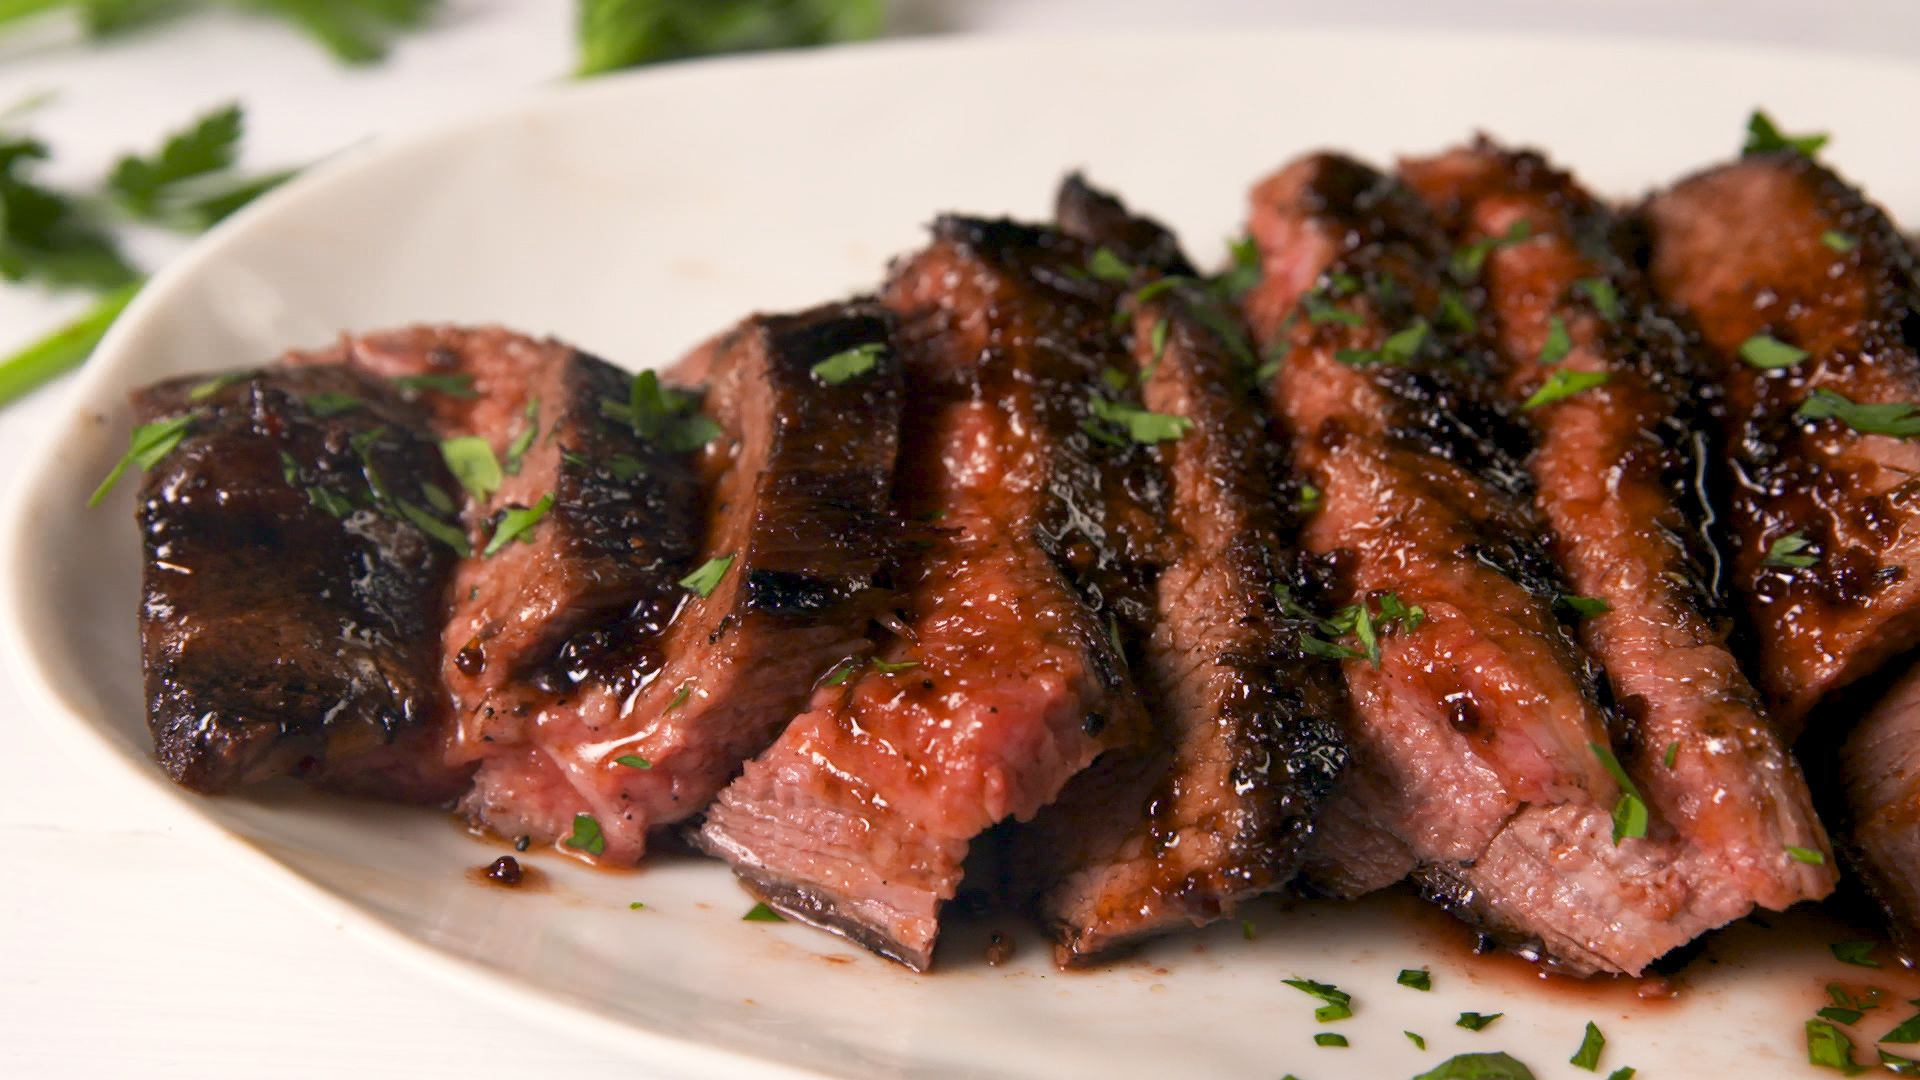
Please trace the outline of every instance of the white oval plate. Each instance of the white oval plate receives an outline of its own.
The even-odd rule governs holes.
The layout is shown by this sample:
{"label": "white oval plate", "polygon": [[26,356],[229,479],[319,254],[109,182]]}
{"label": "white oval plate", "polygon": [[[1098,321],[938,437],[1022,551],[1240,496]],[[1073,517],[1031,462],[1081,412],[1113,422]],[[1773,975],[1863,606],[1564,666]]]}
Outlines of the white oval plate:
{"label": "white oval plate", "polygon": [[[1697,964],[1678,1003],[1649,1007],[1616,990],[1549,994],[1502,963],[1465,958],[1457,931],[1407,914],[1405,901],[1253,911],[1256,941],[1233,924],[1175,938],[1100,973],[1060,975],[1028,932],[1009,966],[983,963],[984,924],[959,927],[931,976],[916,977],[806,928],[741,922],[749,902],[718,863],[667,858],[633,876],[588,871],[552,853],[530,857],[553,881],[548,890],[515,894],[471,884],[465,872],[495,855],[439,814],[330,799],[287,788],[208,800],[171,788],[148,758],[134,626],[138,560],[130,483],[96,511],[82,499],[126,443],[125,391],[166,374],[255,363],[346,329],[435,320],[487,320],[560,336],[631,365],[656,365],[749,310],[790,308],[869,286],[941,209],[1043,216],[1057,177],[1075,166],[1176,225],[1199,257],[1218,258],[1252,181],[1299,151],[1333,145],[1378,158],[1435,149],[1479,129],[1546,148],[1603,192],[1625,196],[1734,151],[1748,108],[1763,101],[1788,125],[1832,130],[1831,157],[1910,223],[1920,219],[1920,183],[1906,110],[1920,98],[1920,71],[1861,58],[1538,37],[1427,37],[1307,32],[1089,41],[1043,39],[917,43],[688,65],[548,92],[514,108],[423,137],[372,147],[314,172],[216,232],[147,290],[90,364],[75,413],[37,459],[6,517],[4,632],[21,688],[48,724],[76,734],[93,782],[202,829],[340,919],[471,987],[627,1044],[638,1067],[663,1075],[926,1077],[1411,1077],[1456,1051],[1510,1049],[1546,1078],[1580,1076],[1567,1062],[1590,1018],[1611,1037],[1602,1071],[1635,1064],[1645,1076],[1782,1075],[1805,1069],[1800,1032],[1834,966],[1817,945],[1752,931],[1717,964]],[[1313,1022],[1313,1001],[1279,981],[1294,974],[1336,983],[1355,994],[1357,1016],[1326,1028]],[[1395,986],[1398,969],[1432,967],[1433,993]],[[1480,1034],[1453,1025],[1463,1009],[1507,1016]],[[1347,1033],[1350,1048],[1316,1047],[1318,1031]],[[290,934],[319,925],[289,916]]]}

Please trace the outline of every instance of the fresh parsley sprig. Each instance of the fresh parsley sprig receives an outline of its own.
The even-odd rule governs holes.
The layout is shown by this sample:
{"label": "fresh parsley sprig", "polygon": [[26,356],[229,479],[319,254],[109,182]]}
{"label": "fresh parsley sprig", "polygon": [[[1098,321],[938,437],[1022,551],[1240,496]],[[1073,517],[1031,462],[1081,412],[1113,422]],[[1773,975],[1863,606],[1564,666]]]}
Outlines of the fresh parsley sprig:
{"label": "fresh parsley sprig", "polygon": [[9,0],[0,3],[0,32],[37,19],[65,13],[77,18],[81,28],[90,39],[103,39],[176,16],[219,6],[290,22],[344,63],[363,64],[384,59],[393,36],[427,25],[441,5],[438,0],[200,0]]}
{"label": "fresh parsley sprig", "polygon": [[579,11],[580,56],[577,75],[588,76],[647,63],[708,54],[815,45],[872,38],[880,32],[885,20],[885,0],[703,0],[697,4],[677,0],[582,0]]}

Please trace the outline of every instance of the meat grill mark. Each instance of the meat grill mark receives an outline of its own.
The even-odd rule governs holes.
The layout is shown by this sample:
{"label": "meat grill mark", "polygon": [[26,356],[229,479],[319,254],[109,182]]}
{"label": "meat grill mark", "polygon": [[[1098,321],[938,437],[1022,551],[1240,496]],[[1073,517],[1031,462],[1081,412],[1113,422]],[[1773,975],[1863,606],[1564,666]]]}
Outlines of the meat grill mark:
{"label": "meat grill mark", "polygon": [[[1542,546],[1526,475],[1515,455],[1527,447],[1526,429],[1504,419],[1491,378],[1496,366],[1479,344],[1438,317],[1444,242],[1432,219],[1406,188],[1351,160],[1319,155],[1296,163],[1255,188],[1251,226],[1263,257],[1263,282],[1247,300],[1256,331],[1269,350],[1285,351],[1272,402],[1301,466],[1324,493],[1323,508],[1303,533],[1308,551],[1339,557],[1353,602],[1391,593],[1427,614],[1417,630],[1382,637],[1380,666],[1347,659],[1358,781],[1341,801],[1334,820],[1370,820],[1404,842],[1428,893],[1511,944],[1569,971],[1636,971],[1741,905],[1685,847],[1676,852],[1663,835],[1613,842],[1611,810],[1620,792],[1592,746],[1607,747],[1621,722],[1602,708],[1597,668],[1556,618],[1551,603],[1567,591]],[[1426,314],[1431,329],[1415,355],[1382,359],[1387,336]],[[1471,409],[1483,438],[1469,442],[1446,413]],[[1355,860],[1379,881],[1382,843]],[[1316,849],[1311,866],[1340,867],[1346,853]],[[1409,432],[1408,412],[1425,414],[1426,437]],[[1317,288],[1305,317],[1290,317]],[[1315,875],[1338,889],[1336,872]]]}
{"label": "meat grill mark", "polygon": [[1051,232],[1009,223],[945,217],[935,225],[933,245],[894,268],[884,301],[898,315],[910,386],[897,502],[903,515],[926,526],[901,570],[901,615],[906,634],[881,647],[883,665],[857,671],[841,686],[823,685],[807,711],[716,801],[699,836],[702,845],[730,860],[748,885],[786,914],[843,934],[916,970],[930,965],[942,906],[955,896],[973,840],[1001,820],[1028,820],[1103,749],[1140,740],[1147,725],[1110,634],[1129,639],[1150,608],[1150,567],[1142,564],[1137,529],[1122,524],[1156,495],[1141,454],[1099,455],[1088,431],[1090,390],[1115,349],[1108,323],[1115,291],[1084,274],[1089,249]]}
{"label": "meat grill mark", "polygon": [[[1459,245],[1487,242],[1521,225],[1528,239],[1493,250],[1485,267],[1483,292],[1505,366],[1499,378],[1509,404],[1517,409],[1557,371],[1601,372],[1607,382],[1526,412],[1537,440],[1529,465],[1537,486],[1536,505],[1552,530],[1554,552],[1574,589],[1609,606],[1581,621],[1581,638],[1607,668],[1612,690],[1630,722],[1618,756],[1665,822],[1756,903],[1776,910],[1830,893],[1836,879],[1806,785],[1760,708],[1759,697],[1724,644],[1726,631],[1686,515],[1697,512],[1697,443],[1683,403],[1695,400],[1699,374],[1679,330],[1653,308],[1645,285],[1616,252],[1610,215],[1597,201],[1535,154],[1506,152],[1483,140],[1469,148],[1401,166],[1406,182],[1433,206]],[[1813,866],[1790,851],[1819,851],[1824,861]],[[1553,340],[1557,320],[1565,346]]]}
{"label": "meat grill mark", "polygon": [[[1277,583],[1302,596],[1308,587],[1293,570],[1289,540],[1298,527],[1276,501],[1276,483],[1293,493],[1283,457],[1262,429],[1247,370],[1212,326],[1238,319],[1196,283],[1129,305],[1133,362],[1121,371],[1138,385],[1146,409],[1192,421],[1190,433],[1154,447],[1168,490],[1169,561],[1156,581],[1154,617],[1134,675],[1156,721],[1152,738],[1136,751],[1118,750],[1101,758],[1014,839],[1015,856],[1043,889],[1037,907],[1060,939],[1062,959],[1079,963],[1146,935],[1223,918],[1240,901],[1284,886],[1295,872],[1317,808],[1343,763],[1344,687],[1330,663],[1304,653],[1300,637],[1316,632],[1312,623],[1281,611],[1273,591]],[[1191,277],[1192,269],[1170,234],[1074,176],[1063,185],[1057,204],[1063,231],[1114,251],[1134,266]]]}
{"label": "meat grill mark", "polygon": [[[395,499],[426,507],[423,486],[451,484],[419,413],[382,384],[341,366],[258,372],[194,399],[200,376],[171,380],[134,395],[140,423],[192,414],[190,433],[144,478],[138,514],[145,549],[141,633],[151,727],[160,764],[178,783],[208,794],[278,774],[304,776],[333,787],[411,801],[449,800],[464,785],[466,771],[441,765],[437,749],[447,722],[447,705],[434,673],[435,645],[454,553],[398,514]],[[322,395],[347,395],[356,405],[323,417]]]}
{"label": "meat grill mark", "polygon": [[[815,682],[835,663],[868,655],[867,625],[885,603],[883,572],[899,538],[887,501],[894,473],[901,369],[889,349],[889,318],[872,305],[830,305],[796,315],[752,317],[714,346],[705,409],[722,434],[707,445],[699,464],[705,499],[683,489],[671,513],[634,528],[655,536],[705,503],[705,524],[685,523],[688,538],[705,532],[700,548],[660,567],[670,584],[694,566],[731,559],[706,597],[675,587],[677,606],[637,604],[623,621],[570,642],[555,677],[510,683],[471,716],[460,752],[485,759],[464,806],[470,815],[502,834],[556,840],[570,835],[576,815],[592,815],[602,832],[607,862],[635,862],[645,850],[648,831],[695,815],[802,708]],[[814,375],[813,366],[855,347],[875,349],[873,368],[836,385]],[[662,447],[659,476],[688,465]]]}
{"label": "meat grill mark", "polygon": [[[1817,387],[1859,402],[1920,402],[1920,320],[1913,254],[1883,213],[1826,168],[1795,152],[1752,156],[1696,175],[1652,199],[1642,211],[1650,274],[1657,290],[1696,326],[1725,388],[1724,437],[1732,478],[1730,518],[1735,588],[1750,614],[1759,649],[1754,669],[1779,721],[1794,735],[1815,703],[1920,641],[1920,506],[1912,479],[1920,466],[1920,444],[1856,432],[1837,420],[1802,421],[1794,413]],[[1808,352],[1807,360],[1764,371],[1740,361],[1741,345],[1761,333]],[[1810,543],[1801,553],[1817,560],[1800,568],[1767,559],[1772,545],[1796,533]],[[1836,253],[1821,240],[1831,230],[1854,239],[1852,250]]]}

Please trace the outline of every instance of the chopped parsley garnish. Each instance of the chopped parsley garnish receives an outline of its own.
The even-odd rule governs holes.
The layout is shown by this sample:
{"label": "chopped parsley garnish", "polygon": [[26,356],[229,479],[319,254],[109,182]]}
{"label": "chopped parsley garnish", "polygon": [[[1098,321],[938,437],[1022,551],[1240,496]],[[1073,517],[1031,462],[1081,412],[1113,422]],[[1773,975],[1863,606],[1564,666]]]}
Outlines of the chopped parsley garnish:
{"label": "chopped parsley garnish", "polygon": [[1473,1012],[1461,1012],[1456,1022],[1456,1026],[1477,1032],[1483,1030],[1502,1017],[1504,1013],[1484,1014]]}
{"label": "chopped parsley garnish", "polygon": [[586,814],[576,814],[573,819],[572,833],[563,842],[566,846],[578,849],[593,855],[604,854],[606,842],[599,823],[593,816]]}
{"label": "chopped parsley garnish", "polygon": [[1817,1011],[1817,1016],[1845,1025],[1851,1025],[1857,1023],[1864,1017],[1864,1013],[1859,1010],[1841,1007],[1830,1006],[1823,1007]]}
{"label": "chopped parsley garnish", "polygon": [[1416,1048],[1424,1051],[1427,1047],[1424,1037],[1412,1031],[1403,1031],[1403,1034]]}
{"label": "chopped parsley garnish", "polygon": [[861,667],[860,660],[852,658],[842,661],[834,667],[828,677],[822,681],[822,686],[840,686],[846,683],[853,673]]}
{"label": "chopped parsley garnish", "polygon": [[1765,334],[1759,334],[1746,339],[1739,348],[1738,352],[1743,361],[1756,368],[1768,370],[1793,366],[1806,359],[1809,354],[1805,351]]}
{"label": "chopped parsley garnish", "polygon": [[1403,969],[1397,974],[1396,982],[1400,985],[1421,991],[1430,991],[1432,987],[1431,974],[1427,969]]}
{"label": "chopped parsley garnish", "polygon": [[1250,942],[1256,940],[1257,934],[1256,927],[1252,921],[1243,919],[1240,923],[1243,939]]}
{"label": "chopped parsley garnish", "polygon": [[920,661],[914,660],[890,663],[874,658],[870,662],[874,670],[882,674],[895,674],[915,669],[921,666]]}
{"label": "chopped parsley garnish", "polygon": [[1244,235],[1228,242],[1231,264],[1230,268],[1212,279],[1212,286],[1230,299],[1239,298],[1256,286],[1262,278],[1262,264],[1258,246],[1251,237]]}
{"label": "chopped parsley garnish", "polygon": [[322,391],[306,397],[303,402],[310,413],[317,418],[328,418],[361,408],[363,403],[359,398],[342,392]]}
{"label": "chopped parsley garnish", "polygon": [[1920,1043],[1920,1014],[1916,1014],[1893,1029],[1877,1041],[1882,1043],[1903,1044]]}
{"label": "chopped parsley garnish", "polygon": [[465,373],[429,373],[417,375],[396,377],[390,381],[398,388],[408,392],[432,391],[460,398],[477,398],[473,375]]}
{"label": "chopped parsley garnish", "polygon": [[1313,1035],[1313,1041],[1317,1046],[1328,1047],[1346,1047],[1350,1046],[1349,1040],[1343,1035],[1330,1032],[1323,1032]]}
{"label": "chopped parsley garnish", "polygon": [[449,470],[464,489],[476,499],[485,499],[499,489],[503,482],[503,473],[488,440],[481,436],[462,436],[443,440],[440,444],[441,455]]}
{"label": "chopped parsley garnish", "polygon": [[678,709],[689,700],[692,687],[692,683],[685,683],[676,689],[675,693],[663,711],[672,711]]}
{"label": "chopped parsley garnish", "polygon": [[1813,544],[1800,531],[1794,531],[1771,542],[1763,564],[1770,566],[1792,568],[1808,568],[1817,564],[1819,557],[1800,553]]}
{"label": "chopped parsley garnish", "polygon": [[1899,1076],[1920,1076],[1920,1061],[1893,1054],[1883,1049],[1876,1049],[1879,1062],[1889,1073]]}
{"label": "chopped parsley garnish", "polygon": [[[758,0],[708,0],[692,5],[645,0],[582,0],[576,7],[580,58],[576,75],[587,76],[654,62],[701,55],[775,48],[789,48],[876,37],[886,24],[887,6],[882,0],[783,0],[777,4]],[[359,0],[363,3],[389,7],[401,0]],[[425,0],[404,0],[415,6]],[[286,5],[300,0],[277,0]]]}
{"label": "chopped parsley garnish", "polygon": [[1805,1024],[1808,1058],[1810,1064],[1840,1071],[1847,1075],[1858,1075],[1866,1070],[1855,1062],[1852,1056],[1853,1046],[1851,1039],[1827,1021],[1819,1019],[1808,1019]]}
{"label": "chopped parsley garnish", "polygon": [[1621,1067],[1608,1075],[1608,1080],[1633,1080],[1637,1070],[1632,1067]]}
{"label": "chopped parsley garnish", "polygon": [[140,425],[130,435],[129,448],[89,497],[87,505],[93,507],[98,505],[130,466],[138,465],[142,470],[149,470],[180,444],[194,420],[192,413]]}
{"label": "chopped parsley garnish", "polygon": [[456,506],[450,495],[442,488],[432,482],[422,482],[421,490],[431,509],[440,514],[451,514],[455,512]]}
{"label": "chopped parsley garnish", "polygon": [[1429,1071],[1418,1075],[1412,1080],[1536,1080],[1535,1076],[1525,1065],[1505,1052],[1459,1054]]}
{"label": "chopped parsley garnish", "polygon": [[[393,499],[392,504],[399,515],[429,537],[447,546],[464,558],[471,554],[470,543],[464,530],[435,516],[426,510],[404,499]],[[491,544],[486,554],[492,554],[494,549]]]}
{"label": "chopped parsley garnish", "polygon": [[1522,410],[1531,410],[1569,397],[1608,382],[1611,374],[1605,371],[1580,371],[1555,369],[1536,391],[1522,403]]}
{"label": "chopped parsley garnish", "polygon": [[1671,771],[1675,766],[1681,746],[1680,741],[1674,741],[1667,746],[1662,757],[1663,766]]}
{"label": "chopped parsley garnish", "polygon": [[1318,509],[1323,500],[1323,495],[1319,488],[1311,484],[1302,483],[1293,504],[1294,509],[1303,513],[1311,513]]}
{"label": "chopped parsley garnish", "polygon": [[187,396],[189,401],[197,402],[204,401],[230,386],[245,382],[252,378],[256,373],[252,370],[224,373],[197,384],[190,389]]}
{"label": "chopped parsley garnish", "polygon": [[1831,943],[1830,949],[1834,957],[1841,962],[1861,967],[1878,968],[1882,965],[1872,955],[1875,948],[1875,942],[1862,940]]}
{"label": "chopped parsley garnish", "polygon": [[1834,252],[1844,254],[1853,251],[1858,245],[1857,240],[1848,234],[1837,230],[1825,230],[1820,237],[1820,242],[1826,247]]}
{"label": "chopped parsley garnish", "polygon": [[1290,978],[1282,981],[1287,985],[1318,999],[1325,1003],[1323,1007],[1316,1010],[1316,1016],[1322,1023],[1351,1016],[1351,995],[1332,985],[1308,979]]}
{"label": "chopped parsley garnish", "polygon": [[769,922],[776,923],[786,921],[784,917],[763,902],[757,903],[742,916],[742,921],[755,922]]}
{"label": "chopped parsley garnish", "polygon": [[1617,846],[1624,838],[1642,838],[1646,835],[1649,819],[1647,806],[1642,795],[1611,749],[1598,743],[1590,743],[1590,748],[1621,789],[1621,795],[1613,810],[1614,842]]}
{"label": "chopped parsley garnish", "polygon": [[532,543],[532,530],[548,513],[554,505],[554,495],[549,491],[530,507],[509,509],[500,519],[491,538],[483,551],[483,556],[490,557],[517,538],[527,543]]}
{"label": "chopped parsley garnish", "polygon": [[1621,313],[1620,302],[1616,288],[1611,281],[1603,277],[1591,277],[1578,280],[1574,284],[1575,291],[1586,295],[1597,313],[1608,323],[1618,322]]}
{"label": "chopped parsley garnish", "polygon": [[1877,988],[1868,988],[1863,996],[1856,997],[1841,984],[1830,983],[1825,988],[1834,1005],[1849,1009],[1867,1011],[1879,1008],[1883,992]]}
{"label": "chopped parsley garnish", "polygon": [[524,457],[533,444],[538,434],[538,417],[540,405],[540,399],[536,397],[529,400],[523,414],[528,424],[507,447],[503,464],[504,472],[513,475],[518,475]]}
{"label": "chopped parsley garnish", "polygon": [[1335,355],[1339,362],[1352,366],[1363,366],[1376,363],[1400,366],[1406,366],[1414,360],[1430,332],[1430,324],[1423,318],[1389,336],[1378,349],[1339,349]]}
{"label": "chopped parsley garnish", "polygon": [[645,902],[633,901],[629,905],[629,910],[644,910],[646,906]]}
{"label": "chopped parsley garnish", "polygon": [[1133,378],[1126,373],[1116,368],[1108,367],[1102,369],[1101,376],[1102,381],[1112,393],[1122,393],[1132,384]]}
{"label": "chopped parsley garnish", "polygon": [[1796,136],[1782,133],[1768,114],[1756,108],[1750,115],[1747,127],[1747,136],[1742,148],[1742,156],[1764,153],[1779,150],[1790,150],[1811,157],[1828,143],[1830,137],[1823,133]]}
{"label": "chopped parsley garnish", "polygon": [[1441,293],[1438,320],[1441,325],[1464,333],[1473,333],[1477,331],[1477,321],[1459,292],[1448,288]]}
{"label": "chopped parsley garnish", "polygon": [[1796,861],[1811,865],[1824,865],[1826,861],[1825,854],[1818,850],[1791,845],[1786,845],[1785,849],[1788,855]]}
{"label": "chopped parsley garnish", "polygon": [[1905,438],[1920,436],[1920,412],[1914,404],[1906,402],[1875,404],[1857,403],[1835,392],[1818,387],[1794,414],[1798,418],[1812,420],[1834,418],[1859,432]]}
{"label": "chopped parsley garnish", "polygon": [[1184,417],[1152,412],[1140,407],[1112,400],[1097,394],[1091,398],[1091,410],[1094,420],[1088,422],[1089,429],[1097,421],[1123,432],[1134,442],[1148,444],[1180,439],[1192,429],[1192,421]]}
{"label": "chopped parsley garnish", "polygon": [[648,770],[652,768],[652,763],[641,755],[625,754],[614,758],[615,764],[639,770]]}
{"label": "chopped parsley garnish", "polygon": [[1568,329],[1563,319],[1556,314],[1550,318],[1547,334],[1537,361],[1544,366],[1558,365],[1572,351],[1572,344]]}
{"label": "chopped parsley garnish", "polygon": [[735,555],[731,554],[710,559],[678,582],[680,586],[694,593],[703,599],[709,597],[721,581],[735,559]]}
{"label": "chopped parsley garnish", "polygon": [[1585,1032],[1581,1043],[1575,1054],[1570,1059],[1570,1063],[1577,1067],[1591,1071],[1596,1071],[1606,1043],[1605,1035],[1590,1020],[1585,1027]]}
{"label": "chopped parsley garnish", "polygon": [[1596,616],[1611,611],[1611,605],[1602,598],[1568,594],[1557,597],[1557,603],[1583,618]]}
{"label": "chopped parsley garnish", "polygon": [[683,453],[698,449],[722,434],[718,424],[695,410],[695,397],[661,385],[656,373],[650,370],[637,373],[630,385],[628,402],[602,398],[600,409],[602,415],[629,425],[637,436],[672,453]]}
{"label": "chopped parsley garnish", "polygon": [[1513,223],[1503,236],[1484,238],[1455,251],[1451,257],[1449,267],[1451,273],[1456,280],[1464,284],[1473,282],[1479,277],[1489,255],[1498,248],[1523,242],[1532,234],[1529,221],[1521,220]]}
{"label": "chopped parsley garnish", "polygon": [[1333,306],[1326,294],[1315,290],[1302,297],[1302,308],[1306,312],[1309,323],[1316,325],[1331,323],[1354,326],[1363,325],[1365,321],[1362,315]]}
{"label": "chopped parsley garnish", "polygon": [[874,370],[886,349],[885,343],[869,342],[843,350],[811,366],[812,375],[826,385],[836,386]]}
{"label": "chopped parsley garnish", "polygon": [[[1150,332],[1150,353],[1153,363],[1157,363],[1164,353],[1171,327],[1167,319],[1161,318],[1154,323]],[[1152,367],[1150,366],[1141,372],[1140,380],[1143,384],[1151,377]]]}
{"label": "chopped parsley garnish", "polygon": [[1103,246],[1096,249],[1089,258],[1087,269],[1098,280],[1113,282],[1123,282],[1129,279],[1133,272],[1132,268],[1111,249]]}

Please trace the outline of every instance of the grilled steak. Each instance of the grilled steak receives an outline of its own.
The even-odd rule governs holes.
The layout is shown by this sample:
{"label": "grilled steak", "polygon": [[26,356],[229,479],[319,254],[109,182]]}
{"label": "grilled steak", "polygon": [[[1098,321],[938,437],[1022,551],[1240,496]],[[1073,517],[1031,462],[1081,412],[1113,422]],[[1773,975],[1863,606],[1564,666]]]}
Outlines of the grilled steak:
{"label": "grilled steak", "polygon": [[[703,544],[654,563],[663,584],[685,579],[672,596],[648,592],[625,618],[571,638],[546,677],[516,682],[467,719],[463,749],[485,759],[465,809],[500,833],[556,840],[618,864],[636,861],[645,851],[648,830],[696,815],[750,756],[764,748],[803,705],[815,681],[838,661],[867,655],[866,626],[885,598],[879,576],[896,540],[887,504],[894,466],[900,375],[887,350],[888,322],[872,307],[834,305],[796,315],[755,317],[725,336],[714,348],[704,412],[718,432],[699,463],[707,496]],[[667,542],[702,503],[689,484],[620,508],[640,515],[625,527],[638,553],[643,537]],[[638,437],[622,415],[622,429],[654,455],[637,475],[642,483],[673,480],[674,453],[703,436],[679,440],[665,416],[659,430]],[[561,468],[584,468],[602,482],[632,470],[607,446],[571,438],[562,431]],[[867,368],[831,381],[814,368],[845,353]]]}
{"label": "grilled steak", "polygon": [[1503,368],[1499,378],[1507,403],[1529,419],[1536,445],[1529,460],[1539,511],[1551,529],[1553,552],[1573,588],[1589,601],[1580,626],[1582,640],[1605,667],[1613,694],[1632,723],[1617,756],[1663,819],[1756,903],[1776,910],[1832,892],[1836,875],[1805,784],[1725,642],[1729,626],[1712,581],[1711,540],[1697,529],[1713,515],[1697,482],[1706,463],[1704,439],[1696,434],[1685,404],[1696,400],[1697,373],[1678,329],[1653,311],[1639,275],[1616,253],[1618,231],[1610,213],[1569,178],[1533,154],[1508,153],[1485,143],[1402,167],[1407,182],[1440,212],[1458,246],[1492,245],[1481,278]]}
{"label": "grilled steak", "polygon": [[1920,502],[1915,501],[1913,478],[1920,469],[1920,443],[1853,427],[1846,402],[1892,408],[1920,401],[1920,299],[1911,251],[1884,214],[1828,170],[1798,152],[1783,151],[1749,157],[1692,177],[1651,200],[1644,211],[1653,283],[1697,328],[1726,388],[1725,431],[1735,476],[1730,517],[1735,587],[1746,604],[1758,640],[1757,679],[1791,735],[1816,701],[1920,642]]}
{"label": "grilled steak", "polygon": [[1296,525],[1276,501],[1276,484],[1288,488],[1284,459],[1259,420],[1239,317],[1197,281],[1172,236],[1074,177],[1061,188],[1057,212],[1064,231],[1105,247],[1138,269],[1187,278],[1130,307],[1133,362],[1120,371],[1139,386],[1140,404],[1157,415],[1185,418],[1192,429],[1153,448],[1166,477],[1168,561],[1154,585],[1153,623],[1133,674],[1155,718],[1152,738],[1137,750],[1110,753],[1081,775],[1020,836],[1015,849],[1045,876],[1038,909],[1060,938],[1063,958],[1076,962],[1149,934],[1221,918],[1241,900],[1281,887],[1293,878],[1317,808],[1343,763],[1344,687],[1330,662],[1304,653],[1300,636],[1314,632],[1310,622],[1280,611],[1274,587],[1305,593],[1289,554]]}
{"label": "grilled steak", "polygon": [[[1463,303],[1444,294],[1438,268],[1446,249],[1430,215],[1398,183],[1348,159],[1316,155],[1290,166],[1255,188],[1251,226],[1263,260],[1263,280],[1247,302],[1260,337],[1281,368],[1271,388],[1275,411],[1323,505],[1302,536],[1307,550],[1340,560],[1352,607],[1334,628],[1355,631],[1345,639],[1357,767],[1365,778],[1342,803],[1342,816],[1372,821],[1405,843],[1429,894],[1515,945],[1572,972],[1640,972],[1651,960],[1745,910],[1749,900],[1661,823],[1644,839],[1613,839],[1612,811],[1623,794],[1610,773],[1610,716],[1598,705],[1599,674],[1551,609],[1567,589],[1543,548],[1526,475],[1516,461],[1528,438],[1494,403],[1488,360],[1460,325]],[[1320,849],[1316,858],[1338,865],[1344,853]],[[1370,863],[1388,845],[1369,845]]]}
{"label": "grilled steak", "polygon": [[1911,668],[1851,732],[1841,750],[1841,771],[1853,828],[1848,838],[1853,864],[1861,871],[1871,892],[1893,917],[1894,928],[1910,947],[1920,946],[1920,669]]}
{"label": "grilled steak", "polygon": [[711,807],[700,838],[773,906],[796,918],[839,932],[916,970],[930,965],[941,905],[955,895],[974,838],[1004,818],[1029,819],[1104,748],[1138,741],[1146,720],[1124,677],[1124,660],[1110,639],[1143,622],[1148,609],[1139,553],[1130,551],[1119,519],[1134,512],[1127,463],[1094,453],[1091,395],[1103,363],[1115,358],[1109,319],[1115,290],[1086,274],[1087,248],[1053,233],[1005,223],[946,218],[937,223],[933,245],[895,268],[884,302],[897,313],[910,387],[897,500],[903,514],[926,527],[901,573],[903,635],[881,648],[877,664],[852,666],[822,685],[808,709]]}
{"label": "grilled steak", "polygon": [[265,777],[289,774],[364,793],[425,803],[450,799],[464,785],[466,770],[443,765],[438,751],[448,711],[435,671],[439,628],[455,558],[453,549],[424,533],[418,522],[433,519],[428,492],[452,485],[421,414],[382,383],[342,366],[264,372],[207,382],[192,377],[161,383],[134,396],[136,413],[143,424],[190,417],[185,436],[146,476],[138,510],[145,552],[141,629],[150,724],[161,764],[176,782],[212,794]]}

